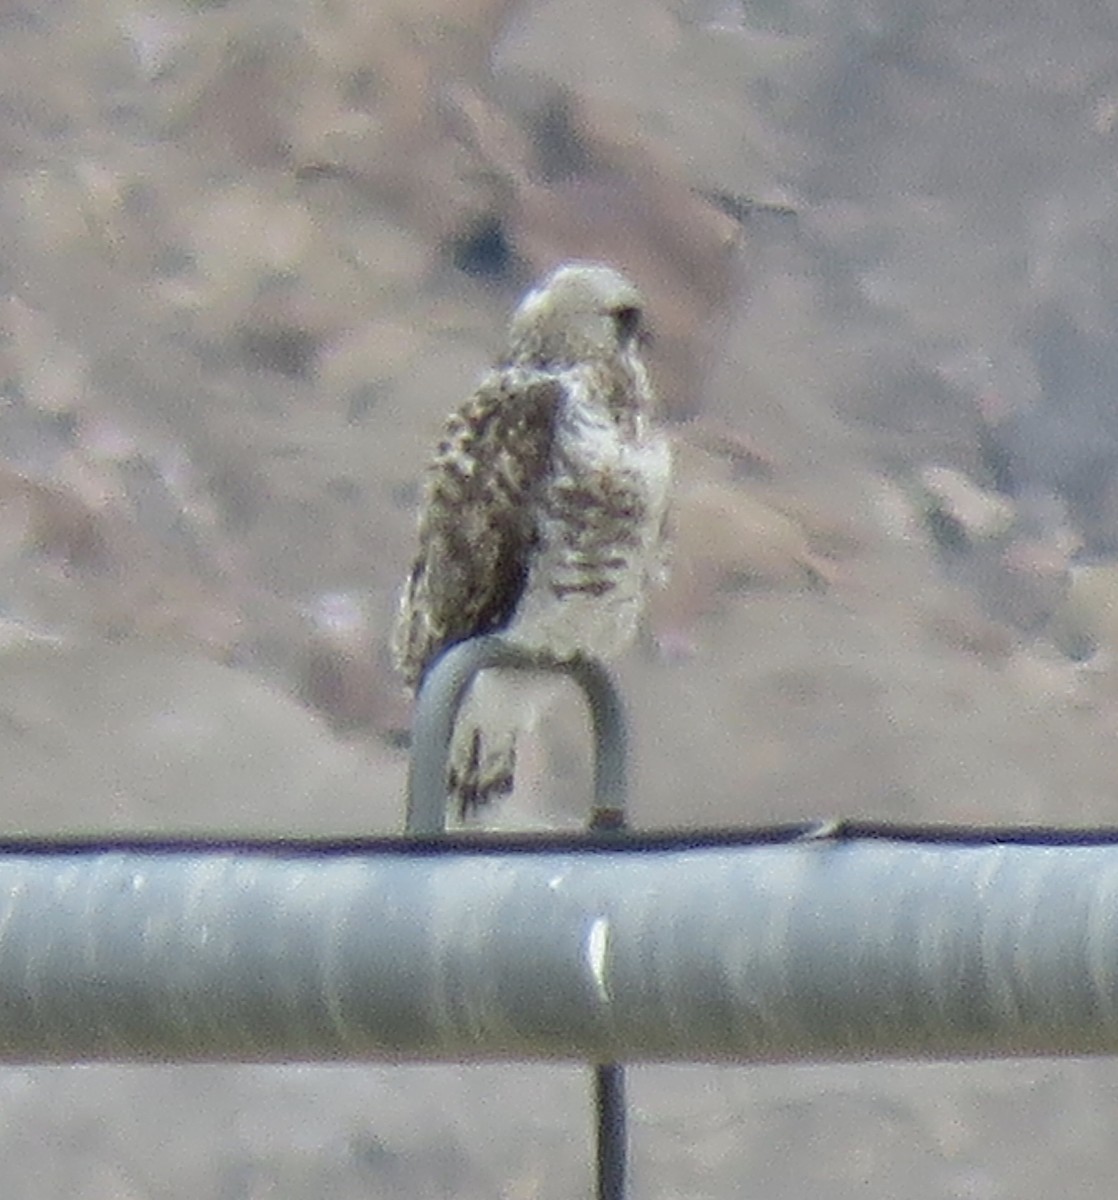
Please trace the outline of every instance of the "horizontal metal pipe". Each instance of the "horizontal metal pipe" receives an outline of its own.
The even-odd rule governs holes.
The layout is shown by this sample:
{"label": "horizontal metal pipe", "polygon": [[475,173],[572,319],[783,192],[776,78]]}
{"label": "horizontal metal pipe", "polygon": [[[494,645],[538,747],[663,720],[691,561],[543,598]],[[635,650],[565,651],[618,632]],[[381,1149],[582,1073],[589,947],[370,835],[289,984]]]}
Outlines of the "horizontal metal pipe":
{"label": "horizontal metal pipe", "polygon": [[0,852],[0,1059],[11,1062],[101,1060],[205,1061],[526,1059],[748,1061],[1118,1052],[1118,848],[1112,845],[950,845],[822,838],[780,844],[545,845],[536,849],[413,843],[285,852],[276,848],[24,850]]}

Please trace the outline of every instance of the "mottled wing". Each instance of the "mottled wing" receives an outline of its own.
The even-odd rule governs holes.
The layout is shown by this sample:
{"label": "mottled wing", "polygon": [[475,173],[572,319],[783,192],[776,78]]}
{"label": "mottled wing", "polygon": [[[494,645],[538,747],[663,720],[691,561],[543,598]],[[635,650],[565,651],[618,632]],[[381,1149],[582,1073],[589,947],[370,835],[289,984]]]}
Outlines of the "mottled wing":
{"label": "mottled wing", "polygon": [[420,550],[404,589],[394,642],[397,665],[410,684],[417,685],[431,662],[448,646],[472,636],[501,629],[509,621],[523,592],[537,535],[537,501],[550,466],[556,416],[565,386],[553,377],[512,369],[494,374],[448,422],[427,476],[419,534]]}

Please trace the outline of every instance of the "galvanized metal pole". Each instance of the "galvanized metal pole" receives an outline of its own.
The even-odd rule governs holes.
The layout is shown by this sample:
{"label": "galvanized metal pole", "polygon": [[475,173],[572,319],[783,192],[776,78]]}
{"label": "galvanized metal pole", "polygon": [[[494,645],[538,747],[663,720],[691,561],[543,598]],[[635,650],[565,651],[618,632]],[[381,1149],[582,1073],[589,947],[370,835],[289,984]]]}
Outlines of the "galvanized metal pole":
{"label": "galvanized metal pole", "polygon": [[1036,840],[1035,844],[842,836],[805,841],[795,830],[745,837],[693,836],[608,839],[432,839],[337,846],[0,847],[0,1060],[12,1062],[123,1061],[424,1061],[511,1060],[738,1062],[1118,1053],[1118,845]]}

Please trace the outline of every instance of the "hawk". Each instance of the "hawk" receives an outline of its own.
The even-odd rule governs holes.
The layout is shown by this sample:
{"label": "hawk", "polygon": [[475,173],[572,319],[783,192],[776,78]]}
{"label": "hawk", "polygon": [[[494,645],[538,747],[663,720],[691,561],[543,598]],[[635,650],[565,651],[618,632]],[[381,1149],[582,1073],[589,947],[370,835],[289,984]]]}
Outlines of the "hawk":
{"label": "hawk", "polygon": [[[671,471],[669,442],[651,423],[652,391],[641,357],[642,297],[629,281],[609,266],[575,262],[560,267],[527,293],[512,317],[506,354],[462,407],[450,416],[427,472],[418,529],[419,550],[402,592],[394,639],[394,660],[407,681],[416,690],[440,652],[474,635],[498,632],[520,648],[564,662],[581,655],[610,660],[633,642],[650,579],[662,574],[663,531]],[[513,787],[517,733],[532,722],[521,689],[508,671],[481,672],[460,710],[450,751],[447,785],[450,804],[463,820]]]}

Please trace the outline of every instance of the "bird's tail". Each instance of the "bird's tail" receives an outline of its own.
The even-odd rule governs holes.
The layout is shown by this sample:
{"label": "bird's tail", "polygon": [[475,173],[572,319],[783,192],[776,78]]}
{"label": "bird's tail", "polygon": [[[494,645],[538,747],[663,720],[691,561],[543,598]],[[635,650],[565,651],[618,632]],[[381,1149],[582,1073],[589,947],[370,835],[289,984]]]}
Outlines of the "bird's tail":
{"label": "bird's tail", "polygon": [[459,713],[451,746],[447,780],[448,802],[451,810],[461,820],[476,816],[486,805],[512,792],[515,781],[517,734],[530,723],[523,696],[517,696],[516,682],[492,672],[483,672],[476,680]]}
{"label": "bird's tail", "polygon": [[516,733],[503,733],[495,736],[475,727],[469,740],[464,746],[462,755],[453,757],[449,768],[447,785],[450,806],[462,822],[477,815],[480,810],[497,799],[512,792],[515,781]]}

